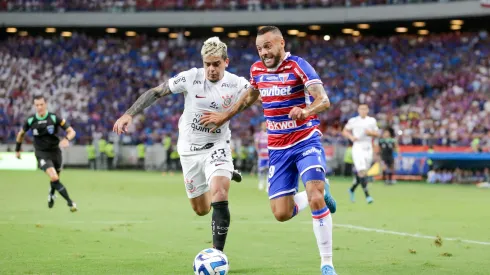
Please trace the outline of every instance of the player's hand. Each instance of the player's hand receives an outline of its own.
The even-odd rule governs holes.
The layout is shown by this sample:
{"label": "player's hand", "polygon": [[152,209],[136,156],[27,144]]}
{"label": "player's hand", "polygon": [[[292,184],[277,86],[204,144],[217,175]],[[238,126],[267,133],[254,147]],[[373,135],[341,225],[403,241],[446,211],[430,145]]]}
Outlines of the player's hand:
{"label": "player's hand", "polygon": [[353,136],[350,140],[353,142],[359,141],[358,140],[358,138],[357,138]]}
{"label": "player's hand", "polygon": [[214,112],[205,112],[207,113],[203,113],[203,115],[200,119],[200,124],[206,127],[209,125],[213,124],[215,126],[211,129],[211,133],[215,131],[224,124],[227,120],[227,115],[226,113]]}
{"label": "player's hand", "polygon": [[295,120],[303,120],[307,118],[308,116],[308,115],[307,111],[303,109],[298,107],[294,107],[290,112],[288,116],[290,119]]}
{"label": "player's hand", "polygon": [[15,154],[17,159],[21,159],[21,155],[19,151],[15,152]]}
{"label": "player's hand", "polygon": [[127,133],[128,131],[128,127],[132,122],[132,116],[129,115],[129,114],[125,114],[119,118],[115,123],[113,127],[113,132],[118,133],[116,134]]}
{"label": "player's hand", "polygon": [[61,148],[65,148],[69,146],[69,142],[67,138],[64,138],[60,141],[59,145]]}

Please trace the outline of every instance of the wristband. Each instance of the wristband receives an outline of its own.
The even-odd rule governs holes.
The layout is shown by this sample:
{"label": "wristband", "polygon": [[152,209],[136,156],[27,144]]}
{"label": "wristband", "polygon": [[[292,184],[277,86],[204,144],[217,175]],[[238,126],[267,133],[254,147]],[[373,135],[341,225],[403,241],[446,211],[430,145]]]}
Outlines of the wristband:
{"label": "wristband", "polygon": [[17,142],[16,143],[15,151],[18,152],[20,152],[21,148],[21,144],[23,143]]}

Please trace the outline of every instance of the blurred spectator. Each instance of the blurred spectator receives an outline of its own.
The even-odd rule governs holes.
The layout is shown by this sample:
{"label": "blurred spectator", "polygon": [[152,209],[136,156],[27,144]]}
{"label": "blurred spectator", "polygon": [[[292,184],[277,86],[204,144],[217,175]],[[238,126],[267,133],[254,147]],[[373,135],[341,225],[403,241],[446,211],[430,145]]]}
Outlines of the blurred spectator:
{"label": "blurred spectator", "polygon": [[[485,32],[473,33],[431,35],[427,37],[397,36],[383,38],[371,37],[355,38],[342,36],[327,42],[314,36],[302,39],[288,38],[287,49],[309,61],[321,77],[333,106],[320,116],[325,143],[348,145],[340,133],[345,122],[355,114],[358,102],[366,102],[382,127],[393,126],[401,144],[427,145],[469,146],[478,138],[478,147],[487,152],[490,146],[490,42]],[[77,142],[85,145],[95,134],[106,136],[111,131],[114,120],[128,108],[140,94],[183,70],[202,66],[200,54],[201,39],[183,39],[180,44],[175,40],[149,38],[145,35],[124,39],[112,37],[98,38],[74,33],[71,38],[43,37],[11,37],[0,43],[0,142],[14,142],[16,132],[27,115],[33,112],[31,96],[40,92],[46,95],[49,106],[70,121],[78,133]],[[159,101],[142,114],[136,116],[128,134],[121,138],[127,145],[144,139],[147,144],[161,143],[165,132],[175,135],[184,100],[180,94]],[[253,37],[227,40],[231,62],[228,71],[248,77],[250,65],[258,59]],[[262,118],[261,105],[254,105],[230,122],[235,140],[250,137]]]}

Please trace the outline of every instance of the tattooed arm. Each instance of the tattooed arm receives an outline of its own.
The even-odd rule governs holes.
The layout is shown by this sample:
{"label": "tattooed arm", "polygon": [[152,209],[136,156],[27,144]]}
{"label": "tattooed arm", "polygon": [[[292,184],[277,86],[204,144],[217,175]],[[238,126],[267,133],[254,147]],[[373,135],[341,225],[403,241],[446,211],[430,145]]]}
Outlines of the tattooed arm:
{"label": "tattooed arm", "polygon": [[237,114],[253,105],[257,100],[260,95],[260,91],[251,86],[249,86],[242,96],[231,108],[228,112],[222,113],[206,113],[200,118],[200,123],[206,126],[210,124],[216,124],[211,130],[212,132],[216,130],[227,121]]}
{"label": "tattooed arm", "polygon": [[165,81],[164,83],[156,87],[150,89],[140,96],[132,106],[126,111],[124,115],[119,118],[115,123],[113,129],[113,131],[119,134],[128,132],[128,127],[131,123],[134,115],[139,113],[159,99],[172,93],[169,87],[169,82]]}
{"label": "tattooed arm", "polygon": [[136,101],[125,113],[126,114],[132,116],[142,111],[153,104],[156,101],[162,97],[171,94],[168,81],[165,81],[164,83],[156,87],[150,89],[140,96]]}
{"label": "tattooed arm", "polygon": [[307,89],[309,93],[314,99],[313,103],[303,109],[296,107],[292,109],[289,115],[290,118],[296,120],[302,120],[312,115],[315,115],[322,112],[326,110],[330,107],[330,102],[328,97],[324,89],[322,84],[311,84]]}

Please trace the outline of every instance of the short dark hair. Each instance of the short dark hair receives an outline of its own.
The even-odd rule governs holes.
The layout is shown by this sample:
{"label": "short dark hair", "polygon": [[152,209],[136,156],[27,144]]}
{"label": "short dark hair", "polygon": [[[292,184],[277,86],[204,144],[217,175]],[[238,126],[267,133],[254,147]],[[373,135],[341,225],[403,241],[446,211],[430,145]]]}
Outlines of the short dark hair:
{"label": "short dark hair", "polygon": [[42,95],[36,95],[33,97],[33,101],[36,100],[44,99],[42,100],[46,101],[45,97]]}
{"label": "short dark hair", "polygon": [[265,26],[261,28],[258,31],[257,35],[263,35],[267,33],[272,32],[278,34],[282,36],[282,33],[278,27],[274,26]]}
{"label": "short dark hair", "polygon": [[393,139],[395,136],[395,132],[393,128],[388,126],[388,128],[387,126],[384,130],[389,132],[390,135]]}

